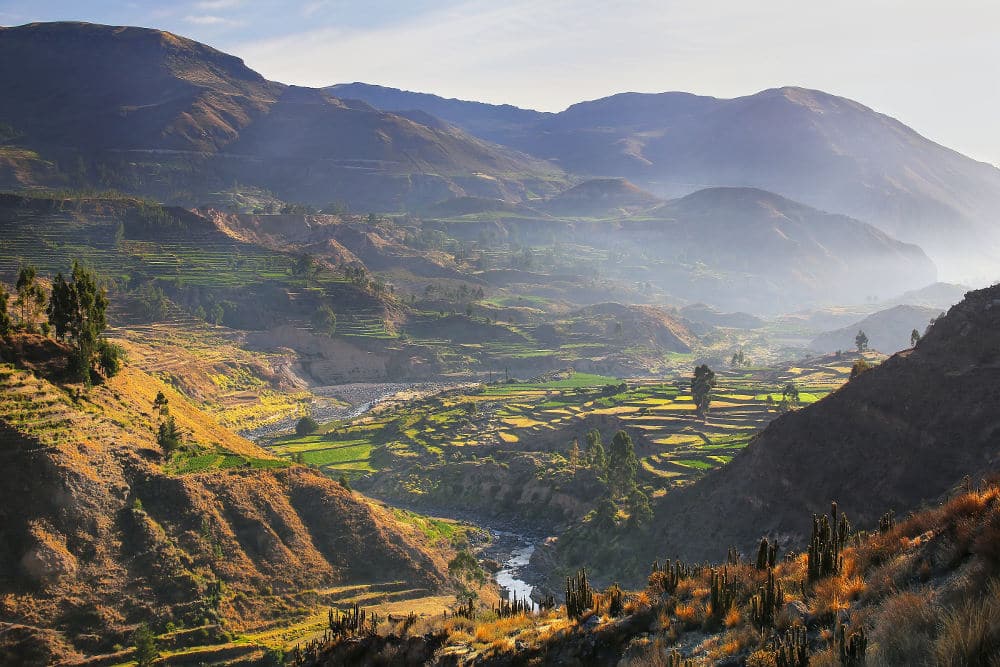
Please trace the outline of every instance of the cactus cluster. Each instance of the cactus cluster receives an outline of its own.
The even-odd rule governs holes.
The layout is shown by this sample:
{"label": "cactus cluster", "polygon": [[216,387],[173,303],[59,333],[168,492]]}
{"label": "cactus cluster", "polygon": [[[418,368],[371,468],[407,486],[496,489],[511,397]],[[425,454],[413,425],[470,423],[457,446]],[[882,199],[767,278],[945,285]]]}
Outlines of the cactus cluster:
{"label": "cactus cluster", "polygon": [[713,619],[720,621],[724,618],[729,609],[735,604],[738,598],[738,587],[736,581],[729,578],[728,568],[724,567],[721,574],[713,568],[710,573],[711,592],[710,593],[711,615]]}
{"label": "cactus cluster", "polygon": [[757,570],[762,571],[775,567],[777,556],[777,542],[771,543],[766,537],[762,537],[758,550],[755,566]]}
{"label": "cactus cluster", "polygon": [[867,647],[867,637],[863,627],[859,627],[857,631],[849,630],[843,622],[839,622],[835,634],[835,641],[841,664],[845,667],[862,667],[865,663],[865,655]]}
{"label": "cactus cluster", "polygon": [[367,612],[355,603],[351,609],[345,612],[337,611],[330,609],[328,613],[328,630],[335,637],[343,637],[373,635],[377,634],[377,628],[382,619],[374,612]]}
{"label": "cactus cluster", "polygon": [[675,591],[680,580],[691,575],[691,568],[679,560],[673,563],[668,559],[662,567],[658,561],[654,561],[649,579],[649,583],[650,587],[658,592],[662,592],[671,594]]}
{"label": "cactus cluster", "polygon": [[806,628],[798,624],[785,632],[784,636],[776,636],[774,644],[776,667],[808,667],[810,654]]}
{"label": "cactus cluster", "polygon": [[840,572],[842,562],[841,551],[846,545],[851,532],[851,528],[845,513],[839,513],[837,503],[832,502],[830,517],[813,515],[813,522],[812,533],[807,553],[808,573],[808,581],[813,582],[825,577]]}
{"label": "cactus cluster", "polygon": [[686,659],[674,648],[667,656],[666,667],[694,667],[694,663],[691,659]]}
{"label": "cactus cluster", "polygon": [[566,581],[566,605],[567,613],[569,618],[580,618],[584,613],[593,608],[595,595],[587,579],[585,569],[580,569],[574,577],[568,577]]}
{"label": "cactus cluster", "polygon": [[534,605],[530,598],[519,599],[513,596],[510,599],[500,598],[497,605],[493,608],[493,612],[500,618],[507,618],[519,615],[525,615],[534,612]]}
{"label": "cactus cluster", "polygon": [[784,595],[780,581],[776,581],[773,569],[769,567],[766,585],[760,585],[758,593],[750,598],[750,613],[751,621],[761,630],[773,627],[777,615],[784,603]]}

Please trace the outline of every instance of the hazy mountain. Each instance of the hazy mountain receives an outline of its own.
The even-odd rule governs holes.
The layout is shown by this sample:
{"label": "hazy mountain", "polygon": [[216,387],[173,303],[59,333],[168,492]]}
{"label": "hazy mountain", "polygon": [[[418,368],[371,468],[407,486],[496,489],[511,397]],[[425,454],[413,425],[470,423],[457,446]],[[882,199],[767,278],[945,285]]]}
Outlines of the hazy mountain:
{"label": "hazy mountain", "polygon": [[966,475],[982,474],[1000,464],[996,449],[1000,428],[995,407],[1000,396],[996,380],[1000,346],[1000,286],[969,293],[964,301],[950,310],[913,349],[895,355],[819,402],[775,420],[732,462],[691,486],[667,494],[656,513],[673,519],[660,521],[659,552],[691,558],[711,557],[730,544],[746,549],[766,533],[798,547],[809,528],[802,511],[823,513],[835,499],[857,525],[871,528],[883,512],[893,509],[900,515],[947,491]]}
{"label": "hazy mountain", "polygon": [[627,215],[650,209],[664,201],[621,178],[610,178],[588,180],[546,200],[538,207],[554,215],[588,217],[609,217]]}
{"label": "hazy mountain", "polygon": [[[76,23],[49,23],[0,29],[0,119],[13,137],[0,147],[8,160],[14,147],[30,149],[61,166],[61,185],[114,187],[187,202],[236,182],[261,186],[288,200],[324,204],[340,199],[357,208],[391,210],[465,194],[519,200],[526,186],[543,193],[556,170],[541,161],[486,142],[435,120],[433,127],[356,102],[344,102],[320,90],[295,87],[267,81],[239,59],[193,41],[157,30]],[[21,184],[16,168],[6,172],[8,186]]]}
{"label": "hazy mountain", "polygon": [[437,95],[411,92],[393,88],[356,82],[329,86],[325,90],[338,98],[362,100],[377,108],[406,115],[411,111],[420,110],[462,128],[478,137],[502,144],[515,143],[526,128],[554,114],[519,108],[511,105],[495,105],[479,102],[445,98]]}
{"label": "hazy mountain", "polygon": [[[674,92],[658,94],[625,93],[573,105],[561,113],[535,117],[524,111],[500,119],[492,106],[473,116],[467,103],[440,100],[394,90],[392,95],[354,84],[350,94],[385,108],[420,108],[448,113],[447,120],[469,131],[554,161],[570,172],[584,175],[625,177],[659,196],[676,196],[714,185],[759,187],[825,210],[847,214],[872,223],[900,239],[920,244],[952,274],[997,278],[983,258],[996,257],[1000,236],[992,223],[994,212],[1000,208],[1000,169],[971,159],[928,140],[900,122],[849,99],[801,88],[779,88],[729,100]],[[509,126],[514,121],[524,123],[518,130]]]}
{"label": "hazy mountain", "polygon": [[885,306],[900,305],[906,305],[923,306],[937,309],[941,311],[946,310],[961,301],[966,293],[972,288],[966,285],[937,282],[922,288],[908,291],[896,297],[883,302]]}
{"label": "hazy mountain", "polygon": [[831,352],[837,350],[849,350],[855,348],[855,338],[859,330],[864,331],[869,340],[869,348],[885,353],[890,353],[909,348],[911,344],[911,333],[915,329],[922,335],[931,320],[942,312],[938,309],[921,306],[900,305],[873,314],[855,323],[834,331],[829,331],[815,338],[809,345],[811,349],[822,352]]}

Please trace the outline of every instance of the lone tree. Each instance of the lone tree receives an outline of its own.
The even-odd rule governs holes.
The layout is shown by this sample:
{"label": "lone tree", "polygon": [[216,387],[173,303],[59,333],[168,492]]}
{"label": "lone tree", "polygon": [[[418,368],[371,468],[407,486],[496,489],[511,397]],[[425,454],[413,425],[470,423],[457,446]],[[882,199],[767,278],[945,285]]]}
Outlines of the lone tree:
{"label": "lone tree", "polygon": [[915,327],[911,332],[910,339],[911,347],[915,347],[921,338],[919,331]]}
{"label": "lone tree", "polygon": [[869,340],[867,336],[863,330],[859,330],[855,338],[855,344],[858,352],[862,353],[868,350],[869,346]]}
{"label": "lone tree", "polygon": [[57,338],[71,344],[74,348],[71,370],[86,383],[90,382],[90,372],[96,359],[102,368],[112,376],[120,365],[121,349],[111,345],[100,336],[107,326],[106,315],[108,300],[104,289],[98,287],[95,276],[78,263],[74,262],[70,281],[66,281],[60,272],[53,281],[52,294],[48,308],[48,316]]}
{"label": "lone tree", "polygon": [[799,391],[793,383],[789,382],[783,389],[782,395],[784,400],[794,405],[799,403],[800,396],[799,395]]}
{"label": "lone tree", "polygon": [[627,496],[635,487],[638,464],[632,440],[626,431],[620,429],[615,435],[610,446],[608,454],[608,477],[609,491],[613,497]]}
{"label": "lone tree", "polygon": [[318,422],[312,417],[307,415],[299,419],[295,427],[295,431],[298,436],[305,436],[314,433],[318,430],[319,426]]}
{"label": "lone tree", "polygon": [[37,269],[33,266],[26,266],[21,269],[15,286],[18,294],[15,303],[19,311],[21,324],[27,331],[34,331],[37,318],[45,306],[46,298],[44,289],[37,281]]}
{"label": "lone tree", "polygon": [[696,367],[691,382],[691,389],[693,398],[698,411],[702,415],[706,415],[709,409],[711,400],[711,393],[715,385],[716,375],[705,363]]}

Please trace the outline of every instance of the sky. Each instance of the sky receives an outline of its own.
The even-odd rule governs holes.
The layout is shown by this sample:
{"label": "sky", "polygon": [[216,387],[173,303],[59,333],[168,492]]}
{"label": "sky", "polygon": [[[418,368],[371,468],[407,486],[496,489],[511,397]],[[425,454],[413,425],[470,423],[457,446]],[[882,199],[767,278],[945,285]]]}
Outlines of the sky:
{"label": "sky", "polygon": [[576,102],[626,91],[659,92],[676,90],[730,98],[784,85],[800,85],[848,97],[901,120],[929,138],[978,159],[1000,166],[1000,1],[985,0],[841,0],[835,3],[812,0],[601,0],[258,0],[91,1],[71,0],[0,0],[0,26],[36,21],[75,20],[154,27],[187,36],[243,58],[249,66],[269,78],[291,84],[318,86],[358,81],[461,98],[557,112]]}

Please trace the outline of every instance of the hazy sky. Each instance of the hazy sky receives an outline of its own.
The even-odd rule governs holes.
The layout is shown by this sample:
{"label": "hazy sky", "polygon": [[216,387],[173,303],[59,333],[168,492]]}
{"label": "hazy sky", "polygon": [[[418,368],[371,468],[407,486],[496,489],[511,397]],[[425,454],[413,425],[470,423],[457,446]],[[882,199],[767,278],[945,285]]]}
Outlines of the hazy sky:
{"label": "hazy sky", "polygon": [[311,86],[362,81],[462,98],[559,111],[571,103],[624,91],[659,92],[674,89],[729,98],[783,85],[800,85],[850,97],[905,122],[932,139],[977,158],[1000,165],[1000,4],[997,0],[842,0],[833,3],[814,0],[623,0],[304,0],[292,1],[210,0],[152,1],[0,0],[0,25],[71,19],[162,28],[197,39],[238,56],[270,79]]}

